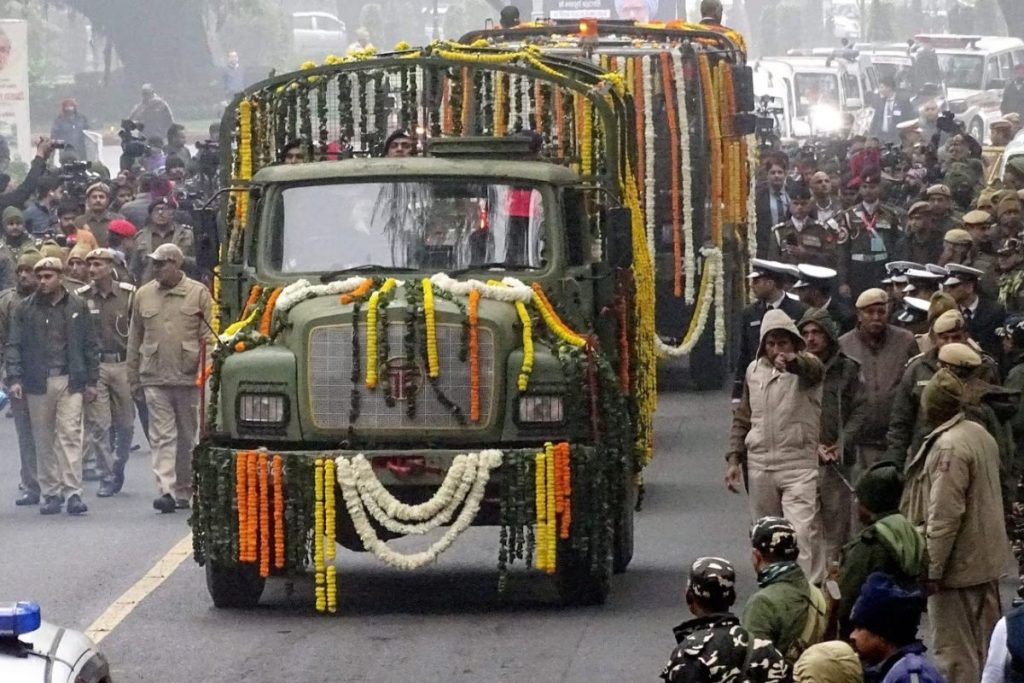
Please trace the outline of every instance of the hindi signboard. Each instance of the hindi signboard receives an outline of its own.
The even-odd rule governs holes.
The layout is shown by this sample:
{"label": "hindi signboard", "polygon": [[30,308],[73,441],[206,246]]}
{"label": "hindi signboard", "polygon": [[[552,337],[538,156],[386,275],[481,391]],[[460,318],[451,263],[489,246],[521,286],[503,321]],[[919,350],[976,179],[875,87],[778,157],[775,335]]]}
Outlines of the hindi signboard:
{"label": "hindi signboard", "polygon": [[31,142],[30,126],[28,70],[28,39],[27,22],[23,20],[0,19],[0,133],[8,143],[12,160],[30,161],[34,154]]}
{"label": "hindi signboard", "polygon": [[584,18],[607,19],[623,19],[647,22],[652,18],[658,9],[659,0],[546,0],[546,15],[552,19],[579,19]]}

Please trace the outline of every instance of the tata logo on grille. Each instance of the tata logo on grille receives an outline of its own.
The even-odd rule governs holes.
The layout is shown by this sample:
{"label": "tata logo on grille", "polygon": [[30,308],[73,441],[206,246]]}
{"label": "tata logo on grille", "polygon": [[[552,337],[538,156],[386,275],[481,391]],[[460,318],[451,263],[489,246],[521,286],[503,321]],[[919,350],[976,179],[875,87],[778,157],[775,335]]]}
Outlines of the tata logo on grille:
{"label": "tata logo on grille", "polygon": [[390,358],[386,363],[391,393],[395,400],[405,400],[414,399],[422,386],[422,373],[415,363],[403,357]]}

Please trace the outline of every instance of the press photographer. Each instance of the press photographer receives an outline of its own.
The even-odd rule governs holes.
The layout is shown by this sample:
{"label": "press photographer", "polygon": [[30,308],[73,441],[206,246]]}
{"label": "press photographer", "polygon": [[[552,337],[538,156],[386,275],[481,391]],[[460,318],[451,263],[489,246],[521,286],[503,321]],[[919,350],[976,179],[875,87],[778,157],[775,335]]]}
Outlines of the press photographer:
{"label": "press photographer", "polygon": [[145,126],[130,119],[124,119],[121,123],[121,129],[117,132],[121,142],[120,171],[131,170],[141,164],[141,159],[151,153],[151,148],[143,132]]}
{"label": "press photographer", "polygon": [[33,159],[27,174],[21,183],[16,189],[0,194],[0,210],[9,206],[21,207],[28,201],[36,190],[40,180],[46,172],[48,160],[55,148],[50,139],[44,137],[39,139],[36,146],[36,155]]}

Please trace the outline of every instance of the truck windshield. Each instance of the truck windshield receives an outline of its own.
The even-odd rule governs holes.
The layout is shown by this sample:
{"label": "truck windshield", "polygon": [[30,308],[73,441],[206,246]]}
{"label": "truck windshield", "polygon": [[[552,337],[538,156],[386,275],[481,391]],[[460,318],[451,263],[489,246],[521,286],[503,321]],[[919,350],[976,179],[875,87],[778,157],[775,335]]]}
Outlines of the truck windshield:
{"label": "truck windshield", "polygon": [[940,52],[937,56],[943,79],[947,87],[974,90],[983,90],[984,57],[980,55],[946,54]]}
{"label": "truck windshield", "polygon": [[462,269],[480,266],[518,270],[543,267],[545,260],[544,194],[537,186],[457,180],[435,180],[422,182],[382,182],[297,186],[284,189],[275,208],[270,254],[273,267],[281,273],[322,273],[368,265],[434,271]]}
{"label": "truck windshield", "polygon": [[797,107],[797,116],[802,117],[808,115],[812,108],[824,105],[838,110],[840,106],[839,95],[839,82],[837,76],[832,73],[796,73],[794,81],[794,86],[796,91]]}

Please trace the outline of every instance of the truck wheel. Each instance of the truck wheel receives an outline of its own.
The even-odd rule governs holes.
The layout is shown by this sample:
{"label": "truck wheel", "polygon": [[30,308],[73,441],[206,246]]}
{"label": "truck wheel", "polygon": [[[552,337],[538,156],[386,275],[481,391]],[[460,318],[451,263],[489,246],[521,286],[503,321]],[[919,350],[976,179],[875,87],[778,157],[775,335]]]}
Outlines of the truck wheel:
{"label": "truck wheel", "polygon": [[207,587],[214,604],[218,608],[251,608],[257,606],[265,585],[265,579],[259,575],[258,566],[247,564],[224,566],[208,561],[205,566]]}
{"label": "truck wheel", "polygon": [[969,134],[977,140],[979,144],[985,145],[984,134],[984,125],[981,119],[976,118],[971,121],[969,128]]}
{"label": "truck wheel", "polygon": [[637,488],[630,476],[630,480],[627,484],[626,493],[623,503],[623,509],[616,520],[613,550],[613,573],[618,574],[624,573],[633,557],[634,551],[634,521],[636,501],[638,493]]}
{"label": "truck wheel", "polygon": [[610,577],[605,570],[596,576],[592,573],[589,559],[581,556],[571,548],[571,542],[561,540],[558,544],[558,562],[556,578],[559,595],[563,603],[568,606],[584,606],[604,604],[610,589]]}

